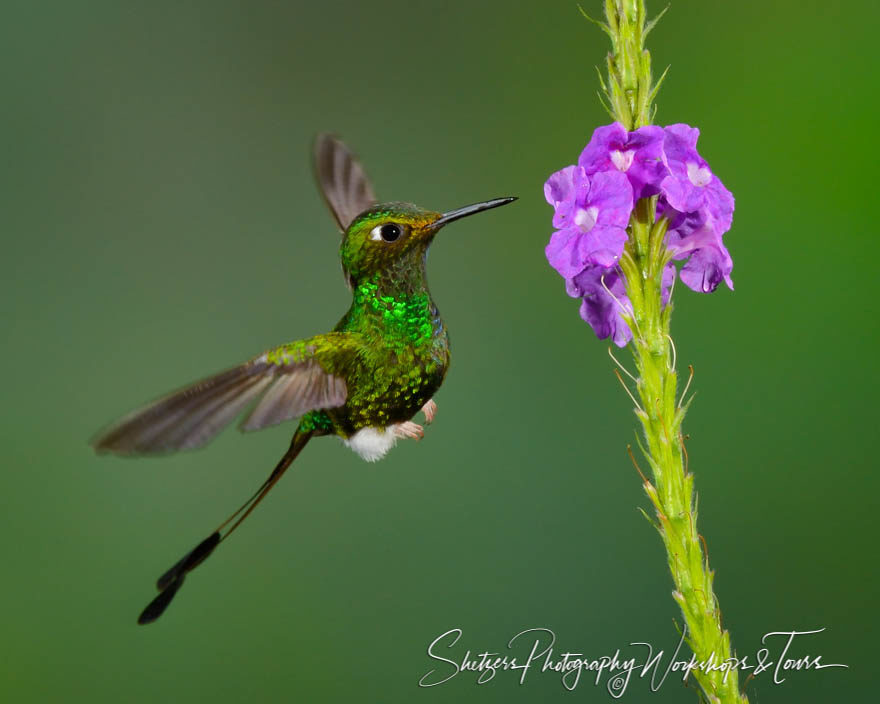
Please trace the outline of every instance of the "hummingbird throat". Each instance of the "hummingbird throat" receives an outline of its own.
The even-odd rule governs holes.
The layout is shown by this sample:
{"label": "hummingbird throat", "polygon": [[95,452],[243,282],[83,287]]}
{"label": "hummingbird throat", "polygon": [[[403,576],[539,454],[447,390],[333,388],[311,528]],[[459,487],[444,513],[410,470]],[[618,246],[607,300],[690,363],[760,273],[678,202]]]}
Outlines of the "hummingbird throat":
{"label": "hummingbird throat", "polygon": [[432,300],[426,284],[423,260],[417,269],[404,272],[397,270],[376,273],[370,278],[355,285],[352,312],[361,319],[359,327],[368,326],[392,345],[397,342],[418,347],[429,342],[442,328],[438,311]]}
{"label": "hummingbird throat", "polygon": [[430,341],[435,331],[434,320],[437,316],[437,312],[427,291],[410,294],[385,295],[377,283],[367,282],[359,285],[355,292],[355,306],[361,307],[364,317],[381,320],[381,330],[377,330],[383,337],[387,336],[390,342],[395,339],[412,344],[417,347]]}

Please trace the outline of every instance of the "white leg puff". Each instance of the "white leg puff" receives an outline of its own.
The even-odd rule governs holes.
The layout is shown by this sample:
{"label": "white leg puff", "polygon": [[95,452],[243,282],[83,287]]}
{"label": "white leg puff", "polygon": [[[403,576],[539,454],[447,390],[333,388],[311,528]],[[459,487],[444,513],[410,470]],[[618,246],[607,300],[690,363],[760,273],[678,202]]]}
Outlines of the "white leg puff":
{"label": "white leg puff", "polygon": [[390,429],[369,427],[361,429],[350,437],[343,440],[344,444],[353,450],[365,461],[374,462],[383,458],[396,443],[399,437],[394,431],[394,425]]}
{"label": "white leg puff", "polygon": [[420,440],[424,435],[423,427],[410,421],[383,428],[369,427],[363,428],[348,438],[343,439],[344,444],[353,450],[363,459],[369,462],[373,462],[383,458],[396,443],[398,439],[405,438]]}

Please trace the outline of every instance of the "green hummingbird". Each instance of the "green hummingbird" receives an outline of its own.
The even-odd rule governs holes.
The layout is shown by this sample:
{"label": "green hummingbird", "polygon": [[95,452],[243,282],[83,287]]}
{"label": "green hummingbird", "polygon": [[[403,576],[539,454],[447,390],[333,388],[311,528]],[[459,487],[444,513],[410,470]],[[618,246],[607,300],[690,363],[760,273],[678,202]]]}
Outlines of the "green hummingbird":
{"label": "green hummingbird", "polygon": [[335,137],[322,133],[314,143],[314,167],[319,188],[343,235],[340,252],[343,274],[353,294],[352,305],[332,331],[273,348],[244,363],[169,394],[125,416],[99,433],[91,442],[97,452],[131,456],[157,454],[202,447],[239,416],[250,410],[239,426],[242,431],[257,430],[296,418],[300,419],[287,451],[258,490],[213,532],[157,580],[158,594],[139,615],[138,624],[156,621],[183,584],[186,575],[205,560],[255,509],[313,436],[335,435],[368,462],[381,459],[400,438],[422,438],[424,429],[412,420],[420,410],[430,424],[437,409],[433,397],[445,378],[450,358],[448,334],[426,283],[426,258],[428,249],[438,231],[451,221],[512,202],[514,197],[496,198],[441,214],[402,202],[378,202],[364,170],[351,151]]}

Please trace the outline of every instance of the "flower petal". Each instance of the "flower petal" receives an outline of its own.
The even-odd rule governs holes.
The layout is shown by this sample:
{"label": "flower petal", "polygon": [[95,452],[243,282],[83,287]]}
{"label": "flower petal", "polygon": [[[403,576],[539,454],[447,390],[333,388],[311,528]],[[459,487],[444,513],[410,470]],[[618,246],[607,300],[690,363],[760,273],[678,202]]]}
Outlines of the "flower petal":
{"label": "flower petal", "polygon": [[650,196],[660,192],[660,184],[667,172],[663,157],[664,130],[657,126],[644,126],[629,134],[619,122],[614,124],[597,128],[578,160],[578,165],[584,168],[588,176],[604,171],[625,173],[632,186],[635,199]]}
{"label": "flower petal", "polygon": [[626,175],[618,171],[609,171],[594,174],[591,181],[589,193],[587,197],[587,204],[598,208],[597,225],[605,225],[626,228],[633,208],[633,194],[632,187]]}
{"label": "flower petal", "polygon": [[722,279],[725,281],[730,289],[733,289],[733,283],[730,277],[730,273],[732,269],[732,260],[723,245],[719,247],[706,247],[695,251],[683,267],[680,276],[683,282],[694,291],[707,293],[715,290]]}
{"label": "flower petal", "polygon": [[626,149],[628,133],[621,123],[615,121],[613,124],[596,128],[589,142],[582,152],[578,160],[578,165],[584,168],[586,173],[590,175],[602,171],[607,171],[616,168],[609,157],[612,151]]}
{"label": "flower petal", "polygon": [[586,240],[588,236],[583,233],[576,227],[571,227],[553,233],[549,242],[545,249],[546,258],[552,267],[564,278],[573,278],[582,272],[587,267],[591,260],[591,243]]}
{"label": "flower petal", "polygon": [[570,225],[578,206],[584,203],[590,184],[582,168],[572,165],[554,173],[549,177],[544,186],[545,199],[554,207],[553,225],[557,228],[564,228]]}
{"label": "flower petal", "polygon": [[696,250],[704,247],[721,246],[721,235],[713,225],[711,219],[706,218],[706,214],[700,211],[681,216],[674,229],[668,230],[666,238],[666,246],[672,252],[675,259],[683,259]]}
{"label": "flower petal", "polygon": [[580,239],[579,247],[583,260],[604,267],[609,267],[616,264],[623,252],[627,237],[627,232],[623,228],[596,226]]}
{"label": "flower petal", "polygon": [[566,283],[570,294],[575,294],[584,297],[580,309],[581,317],[590,324],[597,336],[601,339],[611,337],[617,346],[624,347],[633,336],[628,326],[621,316],[623,310],[631,312],[631,306],[625,292],[622,276],[618,267],[608,268],[593,266],[586,268],[575,280]]}
{"label": "flower petal", "polygon": [[665,138],[663,146],[664,158],[669,161],[677,161],[684,162],[697,159],[701,160],[697,152],[696,146],[700,133],[699,129],[682,123],[677,123],[663,128]]}
{"label": "flower petal", "polygon": [[548,203],[555,208],[562,202],[570,198],[574,190],[573,181],[573,173],[577,167],[572,165],[553,173],[546,181],[544,187],[544,191],[545,197]]}
{"label": "flower petal", "polygon": [[712,180],[706,188],[706,208],[709,213],[716,223],[716,228],[722,233],[728,231],[731,227],[734,208],[735,204],[733,195],[715,175]]}

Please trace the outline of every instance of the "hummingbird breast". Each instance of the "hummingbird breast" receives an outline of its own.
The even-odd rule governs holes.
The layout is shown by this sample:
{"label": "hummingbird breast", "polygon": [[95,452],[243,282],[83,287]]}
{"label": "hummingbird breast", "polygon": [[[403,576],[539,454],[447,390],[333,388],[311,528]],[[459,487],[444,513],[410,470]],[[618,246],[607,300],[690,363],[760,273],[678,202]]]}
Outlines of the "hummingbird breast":
{"label": "hummingbird breast", "polygon": [[382,430],[410,419],[433,397],[445,378],[450,359],[448,335],[437,308],[426,289],[407,295],[384,294],[377,284],[362,284],[356,288],[354,303],[337,328],[344,331],[357,332],[365,342],[363,352],[351,369],[347,379],[348,397],[345,406],[327,412],[333,422],[335,432],[347,439],[365,427]]}

